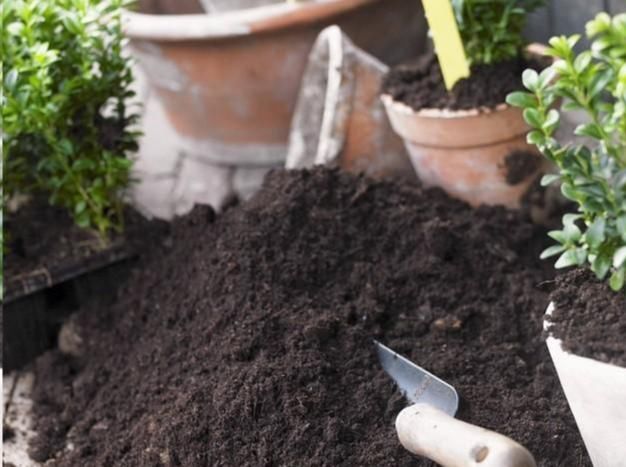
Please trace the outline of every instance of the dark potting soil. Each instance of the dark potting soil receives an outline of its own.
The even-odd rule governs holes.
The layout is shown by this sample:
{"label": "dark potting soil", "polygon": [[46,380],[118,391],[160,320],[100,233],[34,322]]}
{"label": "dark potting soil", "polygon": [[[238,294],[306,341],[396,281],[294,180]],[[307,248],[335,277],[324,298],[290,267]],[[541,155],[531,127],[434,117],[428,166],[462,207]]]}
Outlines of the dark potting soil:
{"label": "dark potting soil", "polygon": [[446,89],[440,67],[435,55],[430,53],[410,62],[393,67],[383,81],[383,93],[391,95],[394,100],[402,102],[416,110],[432,108],[459,110],[478,108],[493,108],[505,102],[506,96],[511,92],[523,89],[521,77],[523,71],[528,68],[540,69],[542,65],[536,62],[530,62],[524,59],[512,60],[490,65],[476,65],[472,67],[470,77],[459,80],[450,91]]}
{"label": "dark potting soil", "polygon": [[590,271],[578,269],[559,276],[557,280],[557,286],[550,298],[555,304],[555,309],[552,314],[550,330],[554,336],[562,340],[564,349],[578,355],[621,366],[626,367],[626,294],[613,292],[606,282],[598,280]]}
{"label": "dark potting soil", "polygon": [[48,205],[41,199],[36,198],[21,207],[14,213],[7,214],[6,225],[8,248],[8,254],[5,260],[5,275],[9,281],[13,278],[51,264],[56,264],[87,256],[100,247],[100,242],[92,232],[77,227],[64,209]]}
{"label": "dark potting soil", "polygon": [[49,271],[49,280],[54,280],[54,271],[80,270],[85,259],[97,255],[105,256],[109,253],[114,256],[121,254],[118,250],[128,250],[129,253],[151,243],[146,238],[147,234],[160,235],[166,227],[165,223],[157,221],[149,221],[128,207],[125,214],[126,226],[124,235],[112,235],[108,243],[104,243],[95,232],[78,227],[64,209],[50,205],[41,198],[36,197],[15,212],[8,215],[5,220],[6,237],[8,249],[4,262],[5,287],[10,291],[21,286],[23,280],[33,273],[38,274],[43,270]]}
{"label": "dark potting soil", "polygon": [[320,167],[312,171],[270,172],[260,192],[251,200],[233,208],[216,219],[212,211],[200,207],[173,225],[171,246],[154,252],[121,293],[114,308],[84,312],[75,320],[83,341],[82,357],[67,357],[55,350],[36,362],[35,417],[39,436],[31,446],[31,455],[39,461],[55,457],[54,466],[131,466],[433,466],[431,462],[411,456],[401,448],[394,433],[394,418],[407,403],[378,364],[371,339],[378,339],[453,384],[463,398],[458,417],[510,435],[533,451],[540,466],[589,466],[589,462],[541,336],[542,316],[549,298],[541,285],[552,278],[551,266],[536,259],[545,244],[545,232],[505,208],[471,208],[439,191],[385,181],[375,181]]}
{"label": "dark potting soil", "polygon": [[15,430],[10,426],[5,423],[4,425],[3,423],[3,442],[12,440],[15,436]]}
{"label": "dark potting soil", "polygon": [[504,161],[505,179],[508,185],[516,185],[522,182],[537,172],[542,163],[542,159],[540,155],[530,151],[516,150],[507,155]]}

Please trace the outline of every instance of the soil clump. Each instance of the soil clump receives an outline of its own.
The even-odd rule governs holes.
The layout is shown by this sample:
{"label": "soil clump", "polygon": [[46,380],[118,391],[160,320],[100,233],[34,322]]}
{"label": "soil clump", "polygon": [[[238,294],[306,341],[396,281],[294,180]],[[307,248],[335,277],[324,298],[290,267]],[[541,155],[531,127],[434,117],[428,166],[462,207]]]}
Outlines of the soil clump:
{"label": "soil clump", "polygon": [[621,366],[626,368],[626,296],[623,292],[617,293],[610,289],[607,282],[598,280],[592,272],[582,269],[578,269],[559,276],[557,280],[557,286],[551,297],[555,304],[555,309],[550,320],[552,324],[550,330],[554,336],[562,340],[564,349],[578,355]]}

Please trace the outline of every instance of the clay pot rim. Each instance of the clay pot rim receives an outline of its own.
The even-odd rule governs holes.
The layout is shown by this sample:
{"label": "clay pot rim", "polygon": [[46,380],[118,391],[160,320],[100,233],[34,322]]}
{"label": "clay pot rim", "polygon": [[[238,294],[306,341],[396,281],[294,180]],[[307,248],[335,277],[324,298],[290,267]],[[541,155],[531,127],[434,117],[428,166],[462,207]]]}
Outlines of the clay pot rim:
{"label": "clay pot rim", "polygon": [[382,94],[381,98],[385,106],[394,112],[401,114],[410,115],[421,118],[440,119],[454,119],[478,117],[489,114],[495,114],[513,108],[506,103],[499,104],[495,107],[480,107],[468,109],[455,110],[446,108],[424,108],[417,111],[403,102],[394,100],[392,96],[388,94]]}
{"label": "clay pot rim", "polygon": [[[392,96],[388,94],[382,94],[381,98],[386,107],[391,110],[400,114],[410,115],[421,118],[442,119],[472,118],[506,111],[514,108],[505,102],[500,103],[494,107],[488,107],[484,106],[468,109],[455,110],[446,108],[424,108],[417,111],[403,102],[394,100]],[[525,49],[525,54],[530,57],[542,58],[547,56],[546,51],[548,47],[543,44],[539,43],[529,43]]]}
{"label": "clay pot rim", "polygon": [[132,39],[167,41],[175,42],[180,41],[229,38],[279,30],[302,24],[308,24],[348,12],[364,5],[383,0],[321,0],[316,2],[296,3],[284,3],[216,14],[205,14],[161,15],[124,11],[124,32]]}

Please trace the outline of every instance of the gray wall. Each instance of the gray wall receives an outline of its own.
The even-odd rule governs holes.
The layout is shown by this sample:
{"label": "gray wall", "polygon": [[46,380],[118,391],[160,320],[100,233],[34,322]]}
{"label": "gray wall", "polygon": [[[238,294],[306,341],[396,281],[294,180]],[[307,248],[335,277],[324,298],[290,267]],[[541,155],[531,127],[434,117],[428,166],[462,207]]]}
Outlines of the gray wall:
{"label": "gray wall", "polygon": [[626,0],[547,0],[547,6],[533,14],[530,20],[527,30],[527,38],[546,43],[551,36],[564,34],[568,35],[576,33],[584,35],[584,26],[587,21],[592,18],[600,11],[606,11],[610,13],[626,12]]}

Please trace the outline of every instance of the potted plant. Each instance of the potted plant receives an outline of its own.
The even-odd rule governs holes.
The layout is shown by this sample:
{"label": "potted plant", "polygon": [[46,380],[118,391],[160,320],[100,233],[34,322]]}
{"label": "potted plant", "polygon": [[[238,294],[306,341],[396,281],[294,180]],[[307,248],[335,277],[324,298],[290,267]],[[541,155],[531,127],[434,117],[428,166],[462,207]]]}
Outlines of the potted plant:
{"label": "potted plant", "polygon": [[[123,43],[121,14],[127,0],[84,0],[38,1],[14,0],[3,5],[1,43],[3,52],[2,77],[3,208],[5,220],[7,250],[4,305],[5,325],[18,325],[25,319],[30,340],[13,326],[4,336],[22,341],[27,345],[39,345],[31,334],[37,319],[48,319],[40,311],[51,301],[43,297],[33,298],[31,294],[128,257],[129,251],[120,235],[124,227],[124,194],[131,180],[130,173],[132,162],[127,154],[137,148],[137,132],[132,129],[137,117],[130,107],[132,75],[130,59],[122,51]],[[57,293],[52,303],[64,302]]]}
{"label": "potted plant", "polygon": [[[552,38],[547,52],[557,60],[554,64],[539,74],[533,70],[524,71],[523,79],[528,92],[517,92],[509,96],[508,102],[523,108],[525,119],[532,128],[527,139],[560,169],[558,174],[544,176],[544,184],[559,181],[563,195],[578,204],[578,212],[563,216],[563,230],[550,232],[550,236],[559,243],[545,251],[543,257],[559,256],[555,267],[586,266],[593,274],[577,270],[560,278],[546,317],[549,348],[563,387],[590,455],[596,467],[625,465],[626,449],[624,438],[626,429],[626,226],[626,14],[612,17],[601,12],[586,27],[587,35],[592,42],[590,49],[577,54],[573,49],[580,36]],[[585,122],[577,126],[574,135],[586,138],[583,143],[562,145],[554,137],[562,112],[583,112],[587,117]],[[560,102],[560,111],[553,107]]]}
{"label": "potted plant", "polygon": [[471,70],[470,76],[458,81],[450,91],[445,88],[439,64],[435,56],[430,54],[414,62],[395,67],[385,79],[382,98],[394,129],[404,140],[416,171],[424,184],[440,186],[449,193],[473,204],[501,204],[517,208],[520,199],[542,168],[541,159],[525,140],[527,129],[520,110],[505,104],[505,97],[511,91],[522,88],[520,72],[529,66],[540,67],[538,62],[540,47],[534,46],[526,49],[522,33],[528,14],[543,4],[542,0],[454,0],[452,3],[460,35]]}

